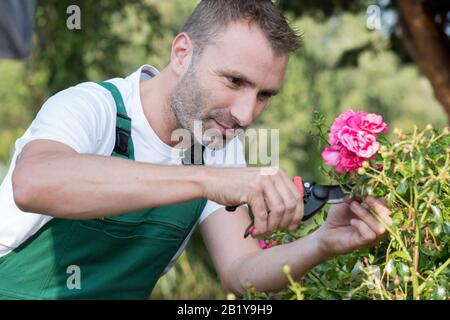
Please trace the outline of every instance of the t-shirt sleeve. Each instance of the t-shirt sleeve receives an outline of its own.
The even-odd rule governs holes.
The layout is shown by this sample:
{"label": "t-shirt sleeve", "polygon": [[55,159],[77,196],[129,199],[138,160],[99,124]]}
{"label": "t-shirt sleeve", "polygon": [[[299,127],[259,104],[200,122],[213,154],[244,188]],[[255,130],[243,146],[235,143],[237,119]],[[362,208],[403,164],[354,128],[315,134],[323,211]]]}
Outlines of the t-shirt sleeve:
{"label": "t-shirt sleeve", "polygon": [[[226,147],[220,150],[214,152],[210,150],[206,149],[207,154],[205,155],[207,165],[222,167],[245,167],[247,166],[245,158],[244,148],[242,143],[240,139],[237,137],[228,143]],[[225,207],[211,200],[208,200],[199,219],[199,223],[201,223],[210,215],[220,209]]]}
{"label": "t-shirt sleeve", "polygon": [[71,87],[56,94],[48,99],[42,107],[26,132],[16,143],[16,154],[20,153],[25,144],[33,140],[42,139],[46,139],[56,141],[67,145],[79,153],[96,153],[105,136],[110,128],[111,124],[114,120],[115,113],[105,93],[101,87],[93,83],[85,83],[74,87]]}

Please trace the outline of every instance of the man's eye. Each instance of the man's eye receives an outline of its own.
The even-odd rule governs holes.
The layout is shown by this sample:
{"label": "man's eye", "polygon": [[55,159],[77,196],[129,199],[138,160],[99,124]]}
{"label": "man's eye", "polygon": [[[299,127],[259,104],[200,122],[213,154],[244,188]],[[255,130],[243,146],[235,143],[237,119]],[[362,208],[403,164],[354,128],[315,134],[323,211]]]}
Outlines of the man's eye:
{"label": "man's eye", "polygon": [[262,100],[268,99],[272,97],[273,95],[271,93],[267,92],[263,92],[259,94],[259,98]]}
{"label": "man's eye", "polygon": [[240,87],[243,83],[241,79],[234,77],[227,77],[228,81],[235,87]]}

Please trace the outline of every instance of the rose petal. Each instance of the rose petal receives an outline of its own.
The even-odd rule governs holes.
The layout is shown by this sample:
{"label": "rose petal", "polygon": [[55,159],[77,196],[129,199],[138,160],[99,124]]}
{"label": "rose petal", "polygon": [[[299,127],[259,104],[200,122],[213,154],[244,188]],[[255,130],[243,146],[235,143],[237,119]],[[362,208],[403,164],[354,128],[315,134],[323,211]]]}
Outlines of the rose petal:
{"label": "rose petal", "polygon": [[336,166],[339,162],[339,154],[340,156],[339,148],[332,146],[334,147],[326,147],[322,153],[321,156],[325,163],[331,166]]}

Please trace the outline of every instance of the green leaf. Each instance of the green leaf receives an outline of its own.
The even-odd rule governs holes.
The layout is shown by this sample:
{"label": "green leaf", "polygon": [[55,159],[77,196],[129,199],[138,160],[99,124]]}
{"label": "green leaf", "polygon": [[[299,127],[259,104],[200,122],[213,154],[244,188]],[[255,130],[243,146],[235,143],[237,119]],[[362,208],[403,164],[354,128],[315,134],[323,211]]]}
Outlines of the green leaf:
{"label": "green leaf", "polygon": [[447,297],[448,293],[444,286],[438,286],[434,288],[433,297],[433,299],[438,300],[445,300]]}
{"label": "green leaf", "polygon": [[432,143],[428,150],[428,154],[433,160],[437,160],[443,154],[445,154],[445,148],[438,142],[440,141],[436,141]]}
{"label": "green leaf", "polygon": [[434,237],[439,237],[443,230],[443,226],[440,224],[436,224],[438,223],[434,224],[433,225],[431,231],[433,233]]}
{"label": "green leaf", "polygon": [[433,205],[431,205],[431,208],[434,215],[434,219],[436,223],[442,227],[443,223],[443,219],[441,211],[437,206]]}
{"label": "green leaf", "polygon": [[392,206],[394,203],[395,197],[393,193],[389,193],[386,198],[386,201],[388,206]]}
{"label": "green leaf", "polygon": [[397,193],[401,194],[399,195],[405,195],[409,188],[409,184],[408,181],[404,180],[402,180],[399,184],[396,189]]}
{"label": "green leaf", "polygon": [[397,270],[399,275],[404,276],[406,276],[410,274],[410,270],[409,266],[401,262],[399,262],[396,264],[396,268]]}
{"label": "green leaf", "polygon": [[392,255],[393,258],[398,257],[406,261],[410,260],[409,259],[407,255],[402,251],[398,250],[400,251],[395,251]]}
{"label": "green leaf", "polygon": [[382,134],[379,134],[377,137],[377,141],[382,145],[387,147],[388,149],[391,145],[391,142],[387,139],[386,135]]}
{"label": "green leaf", "polygon": [[450,207],[450,198],[444,198],[442,204],[443,202],[444,207]]}
{"label": "green leaf", "polygon": [[447,235],[450,235],[450,222],[447,222],[447,220],[444,224],[444,228]]}
{"label": "green leaf", "polygon": [[389,260],[387,264],[386,262],[385,270],[387,274],[391,276],[395,276],[397,274],[395,266],[393,260]]}
{"label": "green leaf", "polygon": [[372,196],[373,195],[373,191],[374,191],[373,185],[367,185],[366,187],[366,191],[368,195]]}
{"label": "green leaf", "polygon": [[281,241],[284,244],[290,243],[295,240],[295,238],[288,234],[284,235]]}
{"label": "green leaf", "polygon": [[439,181],[436,181],[433,186],[433,190],[436,195],[439,196],[441,192],[441,185]]}
{"label": "green leaf", "polygon": [[400,227],[402,225],[403,221],[403,214],[401,212],[397,212],[392,216],[393,224],[396,227]]}

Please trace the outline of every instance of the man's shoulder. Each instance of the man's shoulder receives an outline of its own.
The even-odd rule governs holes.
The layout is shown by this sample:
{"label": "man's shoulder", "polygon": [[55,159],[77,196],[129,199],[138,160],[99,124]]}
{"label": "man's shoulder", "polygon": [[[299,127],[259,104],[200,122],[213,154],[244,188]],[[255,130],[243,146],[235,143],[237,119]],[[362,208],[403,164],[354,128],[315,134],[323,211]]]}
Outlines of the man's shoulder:
{"label": "man's shoulder", "polygon": [[[53,108],[57,107],[58,109],[65,108],[70,109],[75,108],[79,111],[83,110],[93,112],[100,114],[116,115],[116,108],[114,100],[111,94],[108,90],[97,83],[89,81],[90,82],[83,82],[60,91],[49,98],[43,105],[43,109]],[[131,86],[129,82],[126,78],[114,78],[106,80],[115,85],[118,89],[124,101],[125,101],[131,96]]]}
{"label": "man's shoulder", "polygon": [[36,119],[38,122],[41,117],[48,117],[53,115],[59,117],[70,114],[75,115],[87,114],[85,115],[93,114],[97,116],[108,116],[114,112],[114,106],[110,104],[113,102],[107,96],[107,94],[101,86],[93,82],[84,82],[60,91],[52,96],[45,102],[37,115]]}
{"label": "man's shoulder", "polygon": [[[93,98],[107,98],[107,100],[111,102],[113,100],[109,99],[111,96],[111,92],[97,82],[82,82],[61,92],[67,91],[65,93],[69,95],[84,95],[89,96]],[[126,78],[113,78],[104,81],[110,83],[117,87],[124,100],[130,94],[131,90],[131,86],[130,81]]]}
{"label": "man's shoulder", "polygon": [[[70,101],[83,102],[93,105],[101,110],[102,104],[104,106],[108,106],[107,110],[115,113],[115,102],[109,90],[102,86],[98,82],[86,81],[65,89],[57,93],[48,99],[46,103],[50,103],[57,101],[59,105],[61,101],[67,102],[70,106]],[[116,77],[104,80],[102,81],[112,83],[119,91],[128,112],[133,104],[133,95],[137,93],[133,91],[133,85],[136,81],[139,82],[140,75],[143,70],[152,74],[159,72],[153,66],[145,65],[138,68],[137,70],[125,77]]]}

